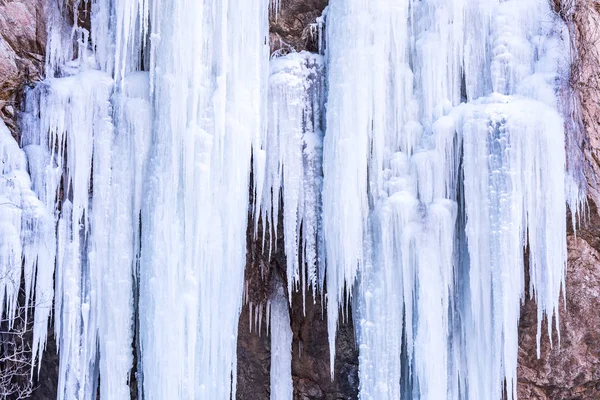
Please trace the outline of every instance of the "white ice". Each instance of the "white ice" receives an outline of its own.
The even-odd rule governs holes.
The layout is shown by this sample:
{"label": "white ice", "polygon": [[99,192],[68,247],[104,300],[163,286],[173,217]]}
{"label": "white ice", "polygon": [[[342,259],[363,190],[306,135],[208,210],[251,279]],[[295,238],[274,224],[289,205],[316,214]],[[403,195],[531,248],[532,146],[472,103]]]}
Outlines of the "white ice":
{"label": "white ice", "polygon": [[[288,299],[291,298],[292,290],[301,288],[305,302],[307,288],[312,288],[313,298],[322,287],[323,263],[321,234],[322,136],[321,120],[323,101],[323,57],[302,51],[271,59],[268,102],[268,127],[258,146],[253,147],[253,153],[256,160],[254,173],[256,196],[255,212],[256,230],[260,218],[268,229],[263,230],[263,250],[271,253],[277,237],[280,200],[283,205],[283,231],[287,268]],[[267,231],[269,235],[269,242],[265,243]]]}
{"label": "white ice", "polygon": [[[278,287],[266,308],[272,336],[272,398],[292,398],[289,299],[293,290],[326,294],[332,377],[339,315],[352,303],[360,356],[360,398],[365,399],[501,399],[505,381],[509,398],[515,398],[519,307],[528,291],[538,305],[538,347],[542,328],[558,327],[558,300],[564,285],[566,254],[566,203],[575,212],[584,202],[577,171],[566,166],[563,91],[569,68],[565,28],[545,0],[405,0],[331,0],[326,13],[310,29],[319,36],[320,55],[300,52],[269,60],[268,12],[280,8],[280,1],[184,0],[94,0],[89,3],[91,27],[71,26],[63,0],[48,1],[47,78],[27,93],[22,122],[21,150],[4,125],[0,125],[0,287],[1,315],[10,319],[17,315],[19,283],[25,281],[25,306],[34,305],[33,359],[42,358],[51,314],[60,355],[58,399],[95,400],[98,387],[102,399],[127,399],[136,350],[138,391],[147,399],[223,399],[235,396],[237,328],[244,287],[248,206],[264,224],[263,251],[273,252],[282,213],[287,287]],[[263,305],[254,305],[249,318],[261,321]],[[524,254],[527,247],[530,284],[525,288]],[[256,203],[248,204],[251,189]]]}
{"label": "white ice", "polygon": [[517,332],[520,305],[525,295],[523,254],[529,245],[530,291],[537,301],[539,330],[544,318],[558,322],[558,301],[564,282],[566,255],[566,202],[578,205],[578,193],[566,187],[563,108],[557,97],[569,47],[562,41],[563,25],[545,1],[473,1],[469,0],[405,2],[350,0],[331,0],[327,13],[325,50],[328,94],[324,156],[323,220],[327,267],[328,317],[332,368],[339,308],[344,309],[346,299],[352,295],[360,354],[360,398],[501,399],[505,380],[510,398],[516,397]]}

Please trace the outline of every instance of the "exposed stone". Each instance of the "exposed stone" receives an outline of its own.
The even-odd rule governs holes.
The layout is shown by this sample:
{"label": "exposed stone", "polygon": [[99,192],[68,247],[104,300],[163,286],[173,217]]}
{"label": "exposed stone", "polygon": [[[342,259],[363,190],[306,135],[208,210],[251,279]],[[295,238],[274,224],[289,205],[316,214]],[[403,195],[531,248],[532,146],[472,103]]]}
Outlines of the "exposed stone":
{"label": "exposed stone", "polygon": [[237,400],[269,399],[270,389],[270,338],[267,334],[265,321],[263,320],[260,336],[255,329],[250,330],[249,312],[250,308],[247,304],[242,310],[239,321],[238,326],[237,363]]}
{"label": "exposed stone", "polygon": [[600,2],[596,0],[554,0],[555,9],[558,13],[567,23],[572,44],[572,67],[570,85],[572,91],[568,94],[571,98],[565,99],[567,104],[573,104],[571,113],[566,124],[574,123],[567,139],[567,144],[571,141],[577,146],[583,148],[585,159],[580,167],[584,172],[589,195],[596,203],[600,204],[600,78]]}
{"label": "exposed stone", "polygon": [[18,108],[24,86],[28,83],[38,81],[43,75],[44,53],[46,41],[46,27],[43,9],[44,1],[34,0],[2,0],[0,4],[0,115],[10,129],[14,136],[18,136],[14,110]]}
{"label": "exposed stone", "polygon": [[[568,237],[568,258],[566,282],[566,306],[561,302],[560,319],[561,336],[559,345],[557,332],[553,331],[553,348],[551,348],[545,321],[543,326],[539,360],[536,355],[536,339],[537,323],[536,306],[533,301],[527,301],[522,308],[519,337],[518,393],[520,399],[565,400],[600,399],[600,316],[597,312],[600,308],[600,220],[596,205],[600,199],[600,189],[598,179],[600,173],[600,2],[592,0],[577,1],[567,0],[553,0],[555,10],[566,21],[573,44],[574,51],[569,100],[573,106],[567,118],[567,126],[570,130],[567,142],[584,149],[584,158],[579,165],[584,171],[589,197],[589,219],[585,219],[575,234],[571,232]],[[569,156],[577,158],[577,153]]]}
{"label": "exposed stone", "polygon": [[[328,337],[326,310],[322,304],[320,296],[314,301],[313,297],[307,295],[306,304],[306,315],[303,314],[302,293],[297,293],[292,296],[292,331],[294,335],[292,351],[292,373],[294,384],[294,399],[322,399],[326,400],[345,399],[358,399],[358,349],[355,342],[353,322],[350,316],[345,322],[340,318],[336,339],[336,356],[334,370],[334,381],[330,377],[330,371]],[[347,313],[351,316],[351,310]]]}
{"label": "exposed stone", "polygon": [[271,52],[279,51],[284,53],[292,51],[300,51],[305,50],[314,52],[318,52],[318,33],[315,29],[315,25],[317,18],[321,16],[322,12],[327,5],[328,0],[280,0],[279,9],[271,13],[270,20],[270,28]]}
{"label": "exposed stone", "polygon": [[[292,374],[295,399],[316,399],[329,400],[358,398],[358,350],[355,346],[352,320],[342,322],[338,330],[336,341],[336,357],[334,381],[330,379],[329,352],[325,311],[319,298],[314,302],[312,296],[307,296],[306,305],[306,316],[303,312],[302,296],[299,292],[292,296],[291,327],[293,333],[292,354]],[[269,399],[270,390],[270,339],[266,331],[265,321],[263,321],[261,335],[257,333],[255,325],[250,332],[249,305],[243,307],[239,323],[238,337],[237,400]]]}
{"label": "exposed stone", "polygon": [[556,331],[553,329],[553,346],[551,348],[545,320],[542,326],[541,357],[537,360],[536,351],[537,310],[534,301],[528,301],[522,308],[520,325],[519,344],[518,390],[520,399],[567,400],[600,398],[600,323],[600,315],[595,311],[600,309],[600,258],[598,238],[600,234],[600,218],[594,209],[593,218],[576,235],[570,234],[568,238],[568,247],[569,253],[566,286],[566,306],[561,302],[560,319],[560,342]]}
{"label": "exposed stone", "polygon": [[[246,288],[243,308],[238,325],[237,400],[269,399],[270,395],[270,337],[267,333],[267,328],[265,306],[276,280],[285,281],[286,256],[284,252],[283,231],[283,217],[279,215],[277,243],[270,244],[268,233],[264,250],[262,242],[263,227],[260,223],[255,237],[254,232],[254,221],[250,213],[247,234],[247,262],[245,274]],[[340,321],[336,339],[336,355],[334,381],[330,378],[328,337],[326,311],[322,304],[320,295],[315,299],[307,292],[306,309],[304,313],[302,294],[298,292],[293,292],[290,313],[291,328],[293,333],[292,354],[292,374],[295,399],[318,399],[329,400],[358,398],[358,350],[355,345],[352,320]],[[258,305],[263,307],[261,333],[257,333],[256,314],[250,315],[251,306],[254,310]],[[252,204],[252,191],[250,193]]]}

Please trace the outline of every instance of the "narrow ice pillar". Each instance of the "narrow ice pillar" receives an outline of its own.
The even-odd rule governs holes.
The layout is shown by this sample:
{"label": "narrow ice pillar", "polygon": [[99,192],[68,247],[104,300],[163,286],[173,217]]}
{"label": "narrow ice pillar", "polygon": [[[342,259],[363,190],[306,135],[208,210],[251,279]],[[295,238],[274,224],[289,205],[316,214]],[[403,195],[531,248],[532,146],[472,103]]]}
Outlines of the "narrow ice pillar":
{"label": "narrow ice pillar", "polygon": [[[560,37],[563,24],[545,1],[440,1],[400,2],[351,0],[331,2],[327,15],[326,60],[328,99],[323,161],[323,220],[327,265],[328,324],[332,366],[339,309],[345,299],[352,296],[360,353],[360,397],[438,399],[467,397],[482,399],[500,398],[506,381],[509,398],[515,396],[519,306],[524,294],[523,251],[530,246],[531,292],[538,302],[538,320],[556,315],[566,257],[564,129],[556,92],[568,50]],[[541,198],[545,192],[553,198],[546,201]]]}
{"label": "narrow ice pillar", "polygon": [[333,380],[335,353],[335,340],[340,309],[349,296],[360,265],[364,262],[364,244],[369,209],[368,200],[368,178],[367,174],[369,157],[370,133],[372,126],[372,75],[370,71],[368,36],[372,28],[368,2],[360,0],[345,1],[335,0],[329,4],[326,28],[327,51],[326,55],[328,95],[323,155],[323,226],[326,254],[327,313],[329,337],[331,375]]}
{"label": "narrow ice pillar", "polygon": [[279,205],[283,200],[283,228],[287,267],[288,299],[293,291],[301,288],[304,302],[307,289],[312,289],[313,297],[322,289],[324,269],[322,241],[321,199],[322,181],[322,113],[324,90],[324,68],[322,56],[301,51],[270,60],[270,71],[268,97],[268,128],[258,144],[253,147],[254,156],[263,160],[254,171],[256,196],[256,230],[260,216],[269,233],[269,243],[263,243],[264,251],[271,252],[277,237]]}
{"label": "narrow ice pillar", "polygon": [[268,71],[268,0],[254,0],[241,2],[180,0],[176,2],[155,2],[151,11],[151,30],[150,69],[154,124],[142,205],[142,236],[140,268],[140,328],[144,396],[148,399],[223,399],[235,397],[237,329],[241,306],[246,255],[246,234],[252,141],[260,137],[266,127],[265,108]]}
{"label": "narrow ice pillar", "polygon": [[289,313],[289,304],[286,298],[284,288],[282,284],[278,282],[269,300],[270,313],[271,355],[270,378],[270,396],[271,400],[290,400],[293,398],[292,363],[292,343],[293,335],[291,329]]}

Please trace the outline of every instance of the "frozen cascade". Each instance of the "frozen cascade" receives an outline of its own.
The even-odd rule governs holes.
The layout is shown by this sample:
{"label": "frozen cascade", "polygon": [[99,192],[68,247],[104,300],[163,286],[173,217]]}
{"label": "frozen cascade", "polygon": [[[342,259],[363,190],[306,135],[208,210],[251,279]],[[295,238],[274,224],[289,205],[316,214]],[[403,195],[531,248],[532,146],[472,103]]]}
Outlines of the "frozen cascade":
{"label": "frozen cascade", "polygon": [[[4,122],[0,121],[0,213],[2,217],[0,224],[0,318],[7,321],[10,329],[16,318],[21,317],[19,307],[23,306],[26,314],[32,304],[35,308],[33,348],[36,352],[44,347],[46,326],[52,303],[52,267],[49,260],[53,260],[54,248],[52,237],[52,219],[41,202],[32,190],[32,183],[27,170],[26,156],[10,133]],[[25,303],[20,305],[19,300],[21,280],[25,285]]]}
{"label": "frozen cascade", "polygon": [[183,398],[219,399],[235,397],[237,328],[243,289],[248,198],[252,141],[258,139],[266,125],[264,117],[268,71],[267,2],[261,0],[241,2],[188,0],[175,2],[155,2],[150,25],[157,31],[150,34],[155,47],[151,52],[155,117],[145,190],[148,194],[142,206],[142,239],[140,295],[140,328],[145,398],[150,399]]}
{"label": "frozen cascade", "polygon": [[[34,178],[34,187],[39,197],[45,200],[47,210],[58,217],[55,286],[55,333],[60,351],[59,398],[94,398],[99,370],[102,374],[102,392],[108,391],[118,398],[129,394],[128,377],[133,357],[131,349],[132,331],[132,273],[134,250],[132,229],[134,225],[133,204],[133,166],[122,166],[130,159],[119,152],[129,150],[125,142],[133,138],[125,129],[117,137],[111,117],[112,107],[110,100],[113,90],[113,80],[105,73],[93,70],[83,70],[70,76],[50,79],[28,94],[29,100],[22,141],[30,158],[30,169]],[[90,197],[91,189],[96,194]]]}
{"label": "frozen cascade", "polygon": [[[261,219],[269,228],[268,254],[277,236],[280,195],[283,206],[283,227],[287,269],[288,298],[291,298],[292,289],[301,287],[305,302],[307,288],[312,288],[313,298],[323,285],[324,271],[321,227],[322,145],[321,112],[323,101],[323,62],[321,56],[306,52],[302,52],[274,58],[270,62],[268,105],[268,128],[261,139],[260,147],[253,150],[259,165],[254,171],[256,196],[255,213],[259,210]],[[267,229],[263,229],[263,248]],[[256,222],[257,228],[259,219],[257,214]]]}
{"label": "frozen cascade", "polygon": [[326,58],[328,94],[324,156],[323,222],[327,265],[328,316],[332,367],[339,309],[352,297],[360,352],[360,398],[501,399],[505,380],[509,398],[516,397],[517,332],[520,306],[525,294],[523,264],[524,247],[529,246],[530,293],[538,303],[538,344],[543,318],[558,325],[558,302],[564,279],[566,256],[566,207],[564,126],[556,94],[568,71],[568,54],[562,22],[552,13],[547,1],[441,1],[402,2],[351,0],[331,0],[326,23]]}
{"label": "frozen cascade", "polygon": [[[235,398],[236,336],[242,295],[251,144],[264,136],[268,69],[267,2],[259,0],[234,6],[226,1],[195,2],[125,1],[115,3],[99,0],[90,3],[92,30],[66,26],[62,1],[50,2],[47,79],[27,94],[22,143],[29,157],[33,188],[49,214],[56,218],[56,238],[45,238],[44,244],[57,243],[57,254],[45,257],[44,282],[52,284],[52,260],[56,259],[54,326],[60,353],[59,399],[95,399],[99,382],[101,399],[129,399],[134,344],[138,352],[138,385],[145,398],[229,398],[231,391]],[[35,351],[43,349],[49,312],[35,311],[41,321]],[[39,278],[37,296],[48,292]],[[78,44],[74,53],[70,44],[73,38]],[[190,46],[179,45],[191,37]]]}
{"label": "frozen cascade", "polygon": [[292,343],[293,335],[291,328],[289,313],[289,305],[285,295],[283,284],[278,281],[269,300],[270,315],[271,321],[270,325],[271,343],[271,362],[270,375],[271,387],[270,398],[273,400],[293,400],[292,363]]}
{"label": "frozen cascade", "polygon": [[[47,78],[28,93],[22,120],[21,150],[4,125],[0,123],[0,252],[2,315],[11,320],[20,306],[18,282],[25,281],[25,306],[34,305],[33,360],[41,360],[51,315],[60,353],[58,399],[96,399],[129,399],[135,350],[138,393],[149,399],[235,399],[237,328],[242,299],[250,177],[252,168],[255,222],[263,221],[263,251],[273,252],[282,213],[287,283],[279,282],[266,307],[272,342],[271,398],[292,398],[290,304],[292,290],[326,295],[332,377],[338,316],[352,302],[360,355],[360,398],[365,399],[501,399],[505,381],[508,398],[515,398],[519,308],[527,290],[538,304],[538,349],[542,328],[558,327],[558,300],[564,285],[566,250],[566,203],[575,212],[583,200],[566,171],[564,125],[557,93],[569,73],[565,28],[544,0],[400,0],[331,0],[328,10],[315,26],[324,56],[303,52],[268,59],[268,11],[277,12],[279,1],[183,0],[91,0],[91,30],[66,23],[64,0],[48,0]],[[525,288],[524,257],[528,256],[529,288]],[[259,333],[263,305],[255,306]]]}

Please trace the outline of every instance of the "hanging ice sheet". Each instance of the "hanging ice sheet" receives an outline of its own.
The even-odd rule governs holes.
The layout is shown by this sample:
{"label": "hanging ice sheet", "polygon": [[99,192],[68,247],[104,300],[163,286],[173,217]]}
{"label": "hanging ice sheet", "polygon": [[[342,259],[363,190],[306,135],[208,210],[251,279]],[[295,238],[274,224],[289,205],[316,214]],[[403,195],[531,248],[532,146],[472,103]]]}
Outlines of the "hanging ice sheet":
{"label": "hanging ice sheet", "polygon": [[[47,210],[32,190],[32,183],[28,173],[25,153],[21,150],[5,124],[0,120],[0,216],[0,291],[0,319],[7,322],[7,327],[11,329],[16,318],[22,318],[29,323],[30,306],[35,306],[34,330],[32,347],[34,355],[45,347],[46,334],[53,295],[52,282],[54,252],[53,227],[52,215]],[[24,282],[24,303],[20,303],[21,293],[21,282]]]}
{"label": "hanging ice sheet", "polygon": [[524,295],[523,254],[526,244],[530,248],[531,292],[536,295],[540,325],[544,316],[556,314],[566,258],[564,128],[555,94],[558,78],[566,72],[567,47],[560,41],[563,26],[544,1],[430,1],[392,3],[385,1],[331,1],[328,11],[326,49],[328,83],[327,120],[324,147],[324,228],[327,263],[328,314],[332,366],[339,305],[353,293],[360,350],[360,398],[457,398],[500,399],[505,378],[509,397],[515,396],[518,317],[520,303]]}
{"label": "hanging ice sheet", "polygon": [[[129,383],[133,359],[134,317],[138,317],[138,385],[146,398],[229,398],[231,390],[235,398],[235,357],[237,324],[242,294],[251,143],[263,135],[268,68],[267,1],[254,1],[235,7],[228,2],[158,2],[127,1],[116,4],[99,0],[91,4],[92,35],[83,28],[66,29],[61,2],[53,2],[49,36],[48,79],[29,94],[24,123],[24,143],[30,157],[34,187],[50,214],[56,215],[57,239],[56,265],[55,332],[60,349],[59,398],[95,399],[99,381],[101,398],[129,399]],[[70,44],[72,31],[79,40],[74,62]],[[42,348],[46,331],[38,340]],[[191,35],[190,46],[182,46]]]}
{"label": "hanging ice sheet", "polygon": [[[114,398],[129,397],[129,375],[132,365],[132,290],[135,227],[139,217],[134,216],[135,172],[130,143],[148,131],[148,116],[143,114],[144,104],[138,105],[139,118],[134,120],[123,118],[123,131],[115,132],[111,100],[113,81],[107,74],[92,70],[84,70],[71,76],[50,79],[28,94],[27,107],[23,125],[24,129],[23,143],[30,160],[30,167],[36,192],[45,203],[46,209],[57,218],[55,293],[54,307],[56,316],[54,324],[60,355],[60,366],[58,398],[94,398],[99,373],[103,374],[101,393]],[[146,125],[142,132],[136,132],[131,126]],[[50,261],[47,271],[52,271],[54,262]],[[125,98],[122,104],[127,104],[129,100]]]}
{"label": "hanging ice sheet", "polygon": [[151,11],[151,73],[155,119],[142,207],[142,245],[140,275],[140,326],[144,396],[149,399],[219,399],[235,397],[237,328],[243,287],[249,183],[252,141],[260,138],[266,126],[265,106],[268,70],[268,2],[261,0],[240,2],[183,0],[176,2],[155,2]]}
{"label": "hanging ice sheet", "polygon": [[[280,200],[283,205],[283,230],[287,267],[288,298],[291,299],[291,290],[301,288],[305,302],[307,288],[312,288],[313,297],[322,289],[324,273],[321,212],[322,162],[322,132],[323,82],[324,74],[322,56],[301,51],[272,59],[270,63],[268,106],[268,127],[258,146],[253,147],[256,169],[254,169],[256,197],[256,229],[260,218],[269,229],[264,229],[263,248],[270,253],[277,237]],[[269,242],[265,243],[267,231],[269,235]]]}

